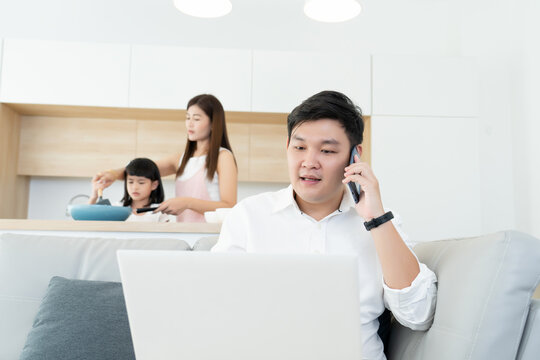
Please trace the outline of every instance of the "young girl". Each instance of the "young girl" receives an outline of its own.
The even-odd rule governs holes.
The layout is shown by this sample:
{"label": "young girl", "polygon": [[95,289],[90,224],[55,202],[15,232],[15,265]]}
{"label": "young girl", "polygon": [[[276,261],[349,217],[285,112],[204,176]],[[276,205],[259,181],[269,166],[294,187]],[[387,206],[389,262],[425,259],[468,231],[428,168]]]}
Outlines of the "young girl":
{"label": "young girl", "polygon": [[[159,170],[157,166],[152,160],[145,158],[136,158],[127,165],[124,171],[124,196],[120,202],[115,204],[121,206],[131,206],[133,211],[126,221],[163,222],[168,222],[169,218],[167,214],[156,212],[146,212],[139,214],[135,213],[137,208],[154,207],[158,207],[164,200],[164,192]],[[95,204],[98,196],[98,189],[102,187],[100,183],[94,179],[92,182],[93,186],[93,193],[88,203]]]}
{"label": "young girl", "polygon": [[[176,174],[176,197],[163,202],[156,211],[177,216],[177,221],[188,222],[204,222],[204,212],[214,210],[218,208],[230,208],[236,204],[237,196],[237,168],[227,134],[224,108],[217,98],[212,95],[204,94],[193,97],[188,103],[186,115],[187,143],[183,154],[175,154],[156,162],[162,176]],[[98,181],[104,189],[117,179],[122,179],[123,169],[117,169],[99,173],[93,178]]]}

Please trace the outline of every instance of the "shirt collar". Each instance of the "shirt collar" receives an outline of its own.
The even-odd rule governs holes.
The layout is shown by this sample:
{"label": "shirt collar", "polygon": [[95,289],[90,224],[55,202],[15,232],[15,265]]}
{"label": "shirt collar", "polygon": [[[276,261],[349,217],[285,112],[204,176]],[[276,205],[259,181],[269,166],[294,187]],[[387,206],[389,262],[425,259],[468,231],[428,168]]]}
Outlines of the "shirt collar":
{"label": "shirt collar", "polygon": [[297,205],[294,199],[294,194],[293,189],[291,184],[288,187],[277,192],[274,204],[272,211],[274,213],[281,211],[290,206],[297,206]]}
{"label": "shirt collar", "polygon": [[[297,204],[294,198],[294,192],[291,184],[288,187],[276,193],[276,197],[272,211],[274,213],[281,211],[290,206],[292,206],[300,212]],[[341,213],[346,212],[355,206],[354,202],[350,193],[347,188],[345,189],[343,195],[340,205],[337,211]]]}

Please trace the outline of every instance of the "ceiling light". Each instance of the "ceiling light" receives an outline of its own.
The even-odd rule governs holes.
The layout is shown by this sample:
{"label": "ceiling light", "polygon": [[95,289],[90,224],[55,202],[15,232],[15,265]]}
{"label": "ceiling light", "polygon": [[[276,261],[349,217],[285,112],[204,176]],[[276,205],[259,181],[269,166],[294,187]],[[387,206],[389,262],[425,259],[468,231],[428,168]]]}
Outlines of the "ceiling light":
{"label": "ceiling light", "polygon": [[355,0],[306,0],[304,7],[304,13],[310,18],[318,21],[327,22],[343,22],[351,19],[357,16],[361,11],[361,5]]}
{"label": "ceiling light", "polygon": [[232,8],[232,3],[228,0],[174,0],[174,4],[177,9],[184,13],[195,17],[208,18],[213,18],[220,17],[226,15],[230,12]]}

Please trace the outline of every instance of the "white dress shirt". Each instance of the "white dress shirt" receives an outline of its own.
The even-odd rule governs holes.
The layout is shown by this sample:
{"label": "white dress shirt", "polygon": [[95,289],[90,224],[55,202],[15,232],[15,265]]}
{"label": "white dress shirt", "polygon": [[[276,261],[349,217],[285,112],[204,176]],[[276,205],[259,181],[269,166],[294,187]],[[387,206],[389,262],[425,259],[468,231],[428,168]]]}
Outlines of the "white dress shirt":
{"label": "white dress shirt", "polygon": [[[357,213],[354,208],[354,203],[347,190],[337,211],[318,221],[301,212],[293,196],[293,190],[291,186],[279,191],[260,194],[245,199],[237,204],[227,216],[222,226],[219,239],[212,251],[242,251],[262,253],[315,253],[338,254],[357,254],[359,267],[361,323],[362,327],[363,359],[385,360],[382,342],[377,334],[379,324],[377,319],[387,306],[401,324],[415,330],[427,330],[432,323],[436,300],[436,276],[426,265],[420,264],[420,272],[409,287],[399,290],[390,288],[384,284],[381,266],[376,251],[373,239],[363,225],[364,220]],[[394,225],[404,241],[410,246],[407,237],[403,234],[399,217],[395,213]]]}

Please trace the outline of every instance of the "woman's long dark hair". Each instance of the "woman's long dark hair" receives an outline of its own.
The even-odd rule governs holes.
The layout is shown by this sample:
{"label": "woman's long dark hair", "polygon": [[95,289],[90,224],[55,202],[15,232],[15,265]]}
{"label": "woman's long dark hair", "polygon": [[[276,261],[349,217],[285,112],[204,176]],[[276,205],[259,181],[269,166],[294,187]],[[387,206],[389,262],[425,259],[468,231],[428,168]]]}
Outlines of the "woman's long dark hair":
{"label": "woman's long dark hair", "polygon": [[[208,180],[212,180],[217,169],[217,165],[220,147],[226,148],[232,152],[226,129],[225,114],[223,107],[219,100],[215,96],[208,94],[201,94],[191,99],[187,105],[187,109],[193,105],[197,105],[210,119],[211,132],[210,133],[210,145],[206,159],[205,167],[206,167]],[[193,155],[196,149],[197,142],[188,139],[181,163],[176,175],[177,178],[182,174],[188,161]]]}
{"label": "woman's long dark hair", "polygon": [[132,206],[132,199],[129,195],[127,188],[127,175],[144,177],[149,179],[152,181],[158,181],[158,186],[150,193],[149,202],[144,206],[148,206],[154,203],[160,203],[164,201],[164,191],[158,167],[153,161],[147,158],[136,158],[127,165],[124,172],[124,197],[122,198],[123,206]]}

